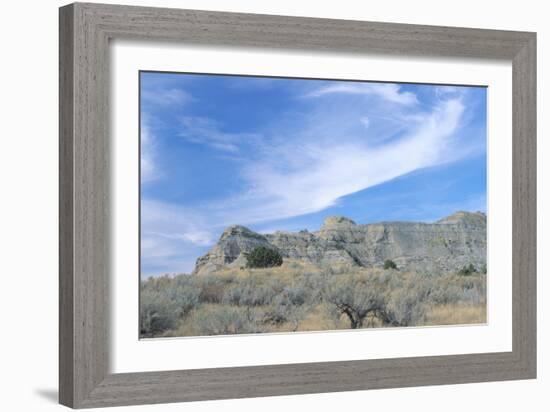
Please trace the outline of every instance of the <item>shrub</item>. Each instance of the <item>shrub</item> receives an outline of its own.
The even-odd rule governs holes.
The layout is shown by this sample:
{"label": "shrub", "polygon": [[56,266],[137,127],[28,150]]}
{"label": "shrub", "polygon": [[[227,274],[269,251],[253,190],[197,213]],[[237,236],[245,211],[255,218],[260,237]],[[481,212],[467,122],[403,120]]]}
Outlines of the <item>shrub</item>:
{"label": "shrub", "polygon": [[281,268],[218,273],[205,276],[184,275],[151,278],[141,282],[140,333],[141,337],[170,336],[186,336],[307,330],[324,330],[328,328],[354,328],[422,325],[432,321],[430,317],[434,309],[443,306],[447,308],[481,306],[486,302],[486,278],[482,265],[477,269],[472,265],[465,266],[463,273],[435,274],[367,268],[350,265],[323,265],[316,267],[297,264],[292,268],[286,266]]}
{"label": "shrub", "polygon": [[385,260],[383,268],[386,270],[391,269],[397,269],[397,265],[396,264],[393,260],[388,259],[386,260]]}
{"label": "shrub", "polygon": [[303,282],[295,282],[294,284],[287,286],[274,298],[265,315],[265,322],[277,325],[287,323],[291,326],[291,330],[295,331],[298,329],[299,323],[308,313],[316,302],[313,292],[305,288]]}
{"label": "shrub", "polygon": [[241,306],[260,306],[270,304],[273,299],[283,288],[283,286],[279,280],[270,277],[257,275],[259,276],[249,276],[233,284],[225,290],[223,302]]}
{"label": "shrub", "polygon": [[280,253],[276,250],[262,246],[254,248],[250,253],[246,254],[247,263],[247,267],[252,268],[265,268],[270,267],[281,266],[283,262],[283,259]]}
{"label": "shrub", "polygon": [[325,302],[329,303],[337,315],[345,315],[349,320],[351,329],[366,327],[370,325],[393,326],[408,326],[416,324],[424,320],[433,280],[426,276],[400,272],[393,274],[380,271],[372,273],[365,272],[338,276],[328,280],[323,296]]}
{"label": "shrub", "polygon": [[171,277],[165,276],[157,278],[151,278],[141,283],[140,296],[140,335],[144,337],[151,337],[160,335],[176,327],[179,320],[184,317],[192,310],[199,305],[200,289],[197,285],[196,279],[183,274],[182,276]]}
{"label": "shrub", "polygon": [[187,276],[182,276],[174,279],[172,287],[168,289],[167,294],[174,303],[178,309],[178,316],[183,317],[185,316],[200,303],[200,299],[201,291],[194,278],[190,278]]}
{"label": "shrub", "polygon": [[242,307],[222,305],[207,305],[198,310],[189,321],[194,323],[200,334],[205,335],[231,334],[254,333],[260,333],[265,331],[262,324],[263,313],[248,307]]}
{"label": "shrub", "polygon": [[463,268],[459,270],[458,274],[461,276],[469,276],[477,272],[476,268],[471,263],[467,266],[464,266]]}
{"label": "shrub", "polygon": [[222,303],[226,289],[230,284],[234,282],[234,277],[223,276],[209,275],[210,276],[197,277],[193,279],[197,287],[200,292],[199,299],[201,303]]}
{"label": "shrub", "polygon": [[398,280],[397,285],[391,285],[387,303],[385,310],[382,314],[386,318],[384,323],[396,326],[408,326],[418,324],[425,320],[428,298],[431,292],[431,283],[426,276],[416,275],[411,275]]}
{"label": "shrub", "polygon": [[146,290],[141,292],[140,297],[140,335],[143,337],[152,337],[160,334],[175,327],[178,316],[178,310],[177,305],[162,292],[151,290]]}
{"label": "shrub", "polygon": [[463,304],[482,303],[486,301],[486,275],[475,273],[467,276],[459,275],[448,275],[436,278],[432,283],[430,293],[428,298],[431,304],[440,305],[444,305],[461,303]]}
{"label": "shrub", "polygon": [[379,293],[371,282],[365,277],[353,275],[341,275],[330,280],[327,285],[323,295],[326,301],[332,304],[338,314],[346,316],[349,320],[351,329],[361,328],[368,315],[373,315],[386,309],[383,294]]}
{"label": "shrub", "polygon": [[207,283],[202,286],[200,294],[200,301],[204,303],[221,303],[224,293],[224,289],[223,285],[215,283]]}

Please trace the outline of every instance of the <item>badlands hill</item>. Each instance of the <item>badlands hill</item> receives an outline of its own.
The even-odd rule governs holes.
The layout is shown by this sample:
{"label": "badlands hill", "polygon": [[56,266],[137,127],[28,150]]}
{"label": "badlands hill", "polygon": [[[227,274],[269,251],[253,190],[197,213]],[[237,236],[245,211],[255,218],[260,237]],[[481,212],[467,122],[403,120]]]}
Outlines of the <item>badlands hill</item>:
{"label": "badlands hill", "polygon": [[368,224],[357,224],[347,217],[335,216],[327,217],[319,231],[284,232],[280,231],[270,234],[261,234],[239,225],[229,226],[222,234],[216,245],[202,257],[198,258],[193,273],[199,275],[208,274],[227,267],[241,267],[246,265],[245,254],[259,245],[278,250],[284,258],[305,261],[315,264],[331,266],[345,264],[366,267],[381,267],[386,259],[391,259],[397,264],[398,268],[425,272],[440,273],[455,271],[469,264],[479,268],[486,263],[486,214],[479,212],[475,213],[460,211],[432,223],[412,222],[384,222]]}

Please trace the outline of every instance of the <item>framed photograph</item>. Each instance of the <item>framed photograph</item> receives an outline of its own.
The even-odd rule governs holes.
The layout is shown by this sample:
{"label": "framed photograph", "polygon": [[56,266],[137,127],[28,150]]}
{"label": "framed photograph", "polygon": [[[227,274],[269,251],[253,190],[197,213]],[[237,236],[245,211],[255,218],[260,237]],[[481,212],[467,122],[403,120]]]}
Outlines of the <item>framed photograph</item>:
{"label": "framed photograph", "polygon": [[536,37],[535,33],[76,3],[60,8],[60,403],[75,408],[265,396],[536,378]]}

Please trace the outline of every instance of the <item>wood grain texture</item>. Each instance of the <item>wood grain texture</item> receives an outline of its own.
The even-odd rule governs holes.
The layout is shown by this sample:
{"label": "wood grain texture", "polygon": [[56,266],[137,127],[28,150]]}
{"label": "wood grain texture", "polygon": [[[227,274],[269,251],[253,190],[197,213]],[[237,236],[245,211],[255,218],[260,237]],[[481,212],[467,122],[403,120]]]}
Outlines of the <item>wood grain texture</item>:
{"label": "wood grain texture", "polygon": [[59,401],[65,404],[73,404],[73,390],[74,374],[73,359],[74,355],[73,346],[74,333],[73,322],[74,307],[73,302],[73,197],[73,114],[74,110],[73,91],[73,38],[74,20],[68,12],[69,8],[60,13],[59,30],[59,60],[60,64],[59,83],[59,131],[60,135],[59,146],[59,261],[60,268],[59,280]]}
{"label": "wood grain texture", "polygon": [[[107,123],[108,107],[107,60],[107,38],[96,31],[96,23],[85,16],[85,8],[73,5],[60,10],[60,34],[69,38],[61,38],[63,53],[60,88],[61,103],[60,138],[62,149],[60,160],[65,187],[61,190],[62,202],[70,207],[63,210],[60,221],[61,255],[60,263],[61,289],[60,313],[62,320],[60,330],[61,378],[66,374],[72,382],[67,382],[62,378],[65,387],[60,388],[60,401],[64,404],[77,406],[87,398],[93,389],[105,379],[107,368],[107,295],[108,239],[108,146]],[[69,237],[65,237],[65,231],[70,231]]]}
{"label": "wood grain texture", "polygon": [[513,203],[513,349],[515,354],[517,348],[523,366],[536,376],[536,211],[536,37],[532,36],[525,44],[513,59]]}
{"label": "wood grain texture", "polygon": [[[261,15],[76,3],[60,9],[60,403],[75,408],[280,395],[532,378],[536,375],[536,105],[536,37],[533,33]],[[108,357],[109,177],[108,93],[109,65],[109,40],[116,38],[182,42],[186,44],[238,46],[354,53],[406,54],[432,57],[489,58],[510,60],[513,65],[513,315],[513,351],[502,353],[263,366],[122,374],[109,374]]]}

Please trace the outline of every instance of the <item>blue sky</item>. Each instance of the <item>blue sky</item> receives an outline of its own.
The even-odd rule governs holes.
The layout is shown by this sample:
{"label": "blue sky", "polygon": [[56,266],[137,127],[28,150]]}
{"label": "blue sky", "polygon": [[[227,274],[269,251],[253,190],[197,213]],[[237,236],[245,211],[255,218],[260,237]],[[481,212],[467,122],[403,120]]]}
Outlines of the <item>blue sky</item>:
{"label": "blue sky", "polygon": [[317,230],[328,215],[344,215],[360,223],[393,220],[434,221],[457,210],[486,211],[486,88],[471,87],[206,75],[141,72],[141,264],[143,277],[168,273],[189,273],[197,259],[214,244],[225,227],[232,224],[241,224],[259,232]]}

